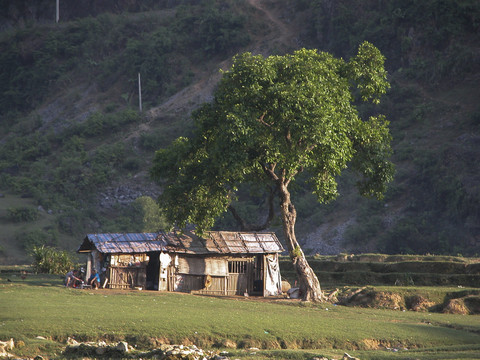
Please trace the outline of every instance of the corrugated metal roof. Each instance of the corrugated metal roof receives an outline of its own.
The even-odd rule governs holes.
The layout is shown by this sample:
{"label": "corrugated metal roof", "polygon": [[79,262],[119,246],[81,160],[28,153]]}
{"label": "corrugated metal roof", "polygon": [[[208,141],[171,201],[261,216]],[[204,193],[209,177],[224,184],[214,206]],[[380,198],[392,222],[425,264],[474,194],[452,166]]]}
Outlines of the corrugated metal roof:
{"label": "corrugated metal roof", "polygon": [[88,234],[78,251],[80,252],[92,250],[92,245],[99,251],[103,253],[142,253],[154,251],[165,251],[167,245],[164,239],[158,236],[158,233],[129,233],[125,234],[121,233],[107,233],[103,234]]}
{"label": "corrugated metal roof", "polygon": [[276,253],[284,251],[283,247],[274,233],[229,232],[225,231],[210,231],[204,239],[192,233],[181,234],[173,232],[164,235],[167,243],[174,246],[168,246],[168,250],[172,252],[181,252],[191,254],[248,254],[271,253]]}
{"label": "corrugated metal roof", "polygon": [[163,251],[176,253],[199,254],[248,254],[271,253],[282,252],[284,249],[274,233],[254,233],[240,232],[210,231],[204,239],[191,232],[181,233],[176,232],[164,233],[136,233],[122,234],[118,233],[96,234],[88,234],[77,252],[88,252],[95,249],[103,253],[142,253],[154,251]]}

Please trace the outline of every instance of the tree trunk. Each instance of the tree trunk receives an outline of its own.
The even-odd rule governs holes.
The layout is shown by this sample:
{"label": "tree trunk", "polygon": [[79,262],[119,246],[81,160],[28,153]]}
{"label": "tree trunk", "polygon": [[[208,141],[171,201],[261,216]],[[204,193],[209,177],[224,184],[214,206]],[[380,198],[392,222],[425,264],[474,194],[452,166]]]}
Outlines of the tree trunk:
{"label": "tree trunk", "polygon": [[301,298],[305,301],[322,301],[325,299],[321,289],[320,282],[308,263],[302,250],[296,239],[295,232],[296,210],[290,198],[290,194],[285,184],[281,183],[279,185],[281,204],[281,210],[283,226],[287,248],[289,252],[292,262],[298,278],[298,284]]}

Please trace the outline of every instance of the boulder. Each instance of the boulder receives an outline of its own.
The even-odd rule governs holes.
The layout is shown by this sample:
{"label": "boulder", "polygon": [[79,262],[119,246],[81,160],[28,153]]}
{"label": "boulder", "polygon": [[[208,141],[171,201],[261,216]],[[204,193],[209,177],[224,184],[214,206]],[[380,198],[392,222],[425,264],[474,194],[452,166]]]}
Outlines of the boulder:
{"label": "boulder", "polygon": [[122,353],[127,353],[129,351],[128,344],[127,342],[123,341],[122,341],[118,343],[115,348],[116,350]]}
{"label": "boulder", "polygon": [[3,357],[8,357],[11,355],[6,351],[11,350],[14,348],[14,342],[12,337],[11,339],[5,342],[4,341],[0,341],[0,357],[5,358]]}
{"label": "boulder", "polygon": [[102,346],[95,348],[95,353],[98,355],[103,355],[107,352],[107,348]]}
{"label": "boulder", "polygon": [[77,345],[79,344],[75,339],[68,337],[67,342],[68,345]]}

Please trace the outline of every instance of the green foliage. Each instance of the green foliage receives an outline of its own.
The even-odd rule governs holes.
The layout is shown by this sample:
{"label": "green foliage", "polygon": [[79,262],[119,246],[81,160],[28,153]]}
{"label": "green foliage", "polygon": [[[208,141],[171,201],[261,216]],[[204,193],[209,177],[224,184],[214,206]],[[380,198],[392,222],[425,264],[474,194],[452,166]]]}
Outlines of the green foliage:
{"label": "green foliage", "polygon": [[223,54],[246,44],[251,40],[245,28],[246,18],[232,9],[230,4],[221,4],[224,6],[220,6],[215,2],[211,2],[206,6],[199,7],[189,6],[183,6],[178,9],[176,27],[179,32],[185,34],[189,34],[183,40],[187,46],[201,49],[204,54]]}
{"label": "green foliage", "polygon": [[[123,111],[123,107],[136,104],[136,75],[141,71],[145,108],[158,103],[191,82],[196,72],[236,52],[249,41],[247,36],[256,30],[250,5],[232,1],[187,1],[180,5],[167,1],[155,2],[156,7],[169,7],[167,11],[115,15],[106,14],[64,22],[60,26],[30,21],[23,27],[3,31],[0,42],[0,188],[30,197],[45,208],[59,210],[63,207],[85,209],[97,203],[96,193],[113,179],[141,170],[153,150],[166,147],[179,134],[192,136],[192,125],[183,115],[163,118],[149,125],[149,133],[143,133],[135,150],[128,144],[123,148],[111,145],[142,120],[134,111]],[[456,84],[464,78],[472,78],[479,68],[474,44],[479,44],[480,2],[473,0],[378,1],[372,0],[302,1],[276,3],[276,12],[288,5],[292,21],[296,21],[298,9],[304,19],[299,40],[309,48],[321,48],[347,59],[357,51],[357,45],[366,39],[386,55],[392,87],[380,106],[379,112],[388,114],[400,176],[387,196],[393,201],[410,201],[409,213],[385,235],[375,215],[351,229],[348,236],[356,240],[374,234],[388,251],[459,251],[472,254],[475,235],[471,224],[479,223],[479,197],[477,189],[470,184],[476,180],[469,172],[476,161],[474,143],[445,144],[444,154],[425,160],[423,144],[430,148],[427,134],[450,134],[445,121],[453,122],[451,135],[461,123],[463,133],[474,133],[480,123],[480,110],[468,114],[469,105],[449,94],[445,102],[458,104],[458,110],[441,108],[437,95],[443,96],[444,85]],[[106,111],[93,113],[82,122],[68,124],[68,119],[50,119],[45,107],[38,114],[26,115],[47,99],[58,98],[53,94],[76,92],[78,99],[84,94],[75,88],[84,81],[105,92],[98,100]],[[298,192],[291,187],[299,218],[308,219],[308,224],[302,223],[301,231],[316,227],[337,205],[311,205],[315,198],[310,189],[302,186]],[[83,226],[130,226],[131,215],[115,211],[122,219],[92,217],[87,210],[80,210],[73,216],[70,210],[64,210],[60,222],[67,232],[84,230]],[[253,209],[263,197],[257,195],[250,203],[240,187],[236,206],[240,213],[255,222],[257,214]],[[400,233],[420,237],[403,248],[393,245]],[[366,119],[377,110],[356,103],[360,116]],[[436,102],[421,87],[434,84]],[[217,226],[233,227],[233,218],[227,215]],[[129,6],[150,9],[151,1]],[[9,17],[8,6],[0,7],[0,12]],[[110,145],[96,150],[102,142]],[[362,99],[357,89],[353,94]],[[457,158],[448,163],[446,157]]]}
{"label": "green foliage", "polygon": [[296,246],[293,250],[290,255],[293,258],[300,258],[301,256],[302,251],[300,247],[298,246]]}
{"label": "green foliage", "polygon": [[31,255],[33,257],[33,261],[32,265],[36,272],[40,273],[55,274],[64,274],[73,268],[74,264],[74,259],[73,255],[69,252],[65,250],[59,250],[52,247],[48,247],[43,245],[41,246],[34,246],[32,250]]}
{"label": "green foliage", "polygon": [[[8,134],[0,143],[0,183],[3,188],[32,197],[40,204],[53,208],[63,205],[85,209],[95,198],[95,193],[120,173],[140,171],[143,163],[127,144],[121,146],[114,134],[127,131],[129,125],[137,124],[142,120],[138,112],[111,103],[105,107],[105,113],[95,112],[82,121],[55,127],[54,131],[49,131],[50,125],[43,123],[41,116],[21,116],[34,108],[52,92],[63,91],[69,88],[73,80],[82,77],[102,90],[117,89],[130,104],[136,96],[137,72],[142,74],[142,93],[144,104],[158,103],[159,99],[190,83],[193,75],[191,63],[208,61],[212,56],[225,54],[247,43],[248,36],[245,30],[246,19],[232,10],[235,2],[213,1],[180,7],[173,12],[118,16],[106,14],[64,22],[61,28],[34,24],[21,30],[6,31],[0,39],[0,130]],[[91,221],[87,210],[75,212],[64,210],[58,221],[60,229],[70,234],[81,232]],[[178,127],[187,128],[188,124],[172,124],[157,137],[157,132],[142,136],[141,149],[150,151],[171,142],[172,134],[178,134]],[[161,6],[143,2],[143,7]],[[196,25],[189,28],[189,19],[193,19]],[[194,53],[201,56],[192,57]]]}
{"label": "green foliage", "polygon": [[43,135],[35,131],[36,132],[26,134],[19,136],[13,136],[7,139],[5,143],[1,145],[2,151],[0,159],[4,160],[6,165],[15,165],[20,166],[34,161],[45,156],[48,156],[51,152],[51,145],[47,136]]}
{"label": "green foliage", "polygon": [[263,57],[246,53],[235,57],[231,69],[225,73],[219,85],[213,102],[205,104],[192,114],[197,128],[192,138],[179,138],[169,147],[157,152],[151,172],[153,179],[166,185],[159,201],[169,220],[183,227],[188,223],[195,223],[200,231],[210,228],[218,217],[237,196],[238,186],[245,183],[280,189],[296,181],[297,174],[307,170],[309,175],[309,183],[319,202],[328,202],[337,196],[337,184],[335,179],[350,163],[359,176],[358,186],[362,194],[369,196],[381,196],[392,176],[393,166],[388,160],[390,152],[388,124],[382,116],[373,116],[365,122],[360,119],[353,103],[354,99],[351,91],[358,88],[361,100],[377,102],[379,97],[388,88],[382,55],[371,44],[365,43],[359,47],[358,54],[346,62],[327,53],[301,49],[290,55]]}
{"label": "green foliage", "polygon": [[393,227],[379,237],[385,252],[390,253],[426,253],[434,249],[435,252],[443,254],[455,253],[469,247],[468,233],[466,229],[466,223],[478,220],[479,208],[477,200],[478,195],[467,188],[459,174],[464,170],[457,170],[468,166],[470,159],[464,158],[455,160],[455,165],[449,162],[451,150],[447,148],[443,151],[429,151],[413,152],[416,179],[408,185],[409,201],[407,212],[403,218],[397,220]]}
{"label": "green foliage", "polygon": [[[338,55],[345,56],[352,54],[356,45],[360,42],[366,40],[376,45],[389,60],[389,67],[393,68],[406,67],[413,78],[436,82],[443,78],[461,77],[471,72],[474,56],[468,48],[460,44],[470,37],[478,39],[480,12],[480,4],[474,0],[460,1],[440,0],[410,1],[399,0],[384,2],[373,0],[341,0],[332,5],[328,2],[315,1],[309,3],[308,10],[311,20],[309,29],[314,46],[328,49]],[[304,8],[306,4],[300,2],[297,6]]]}
{"label": "green foliage", "polygon": [[12,207],[7,209],[7,219],[14,222],[32,222],[38,219],[39,217],[39,213],[37,209],[28,207],[20,207],[14,208]]}
{"label": "green foliage", "polygon": [[139,144],[143,150],[150,152],[166,147],[177,137],[179,133],[185,134],[185,132],[189,135],[192,131],[193,125],[189,119],[182,119],[174,118],[176,119],[165,118],[164,120],[168,125],[166,124],[159,129],[157,129],[147,132],[142,132],[140,135]]}
{"label": "green foliage", "polygon": [[165,146],[165,144],[168,140],[163,136],[161,131],[157,131],[153,132],[143,133],[140,136],[140,145],[143,149],[148,150],[155,150]]}
{"label": "green foliage", "polygon": [[110,135],[123,129],[128,125],[138,123],[140,120],[140,116],[138,112],[131,109],[126,110],[113,113],[109,113],[105,114],[100,112],[96,112],[92,114],[82,123],[75,126],[67,132],[67,134],[76,135],[86,138],[103,135]]}
{"label": "green foliage", "polygon": [[146,232],[168,231],[170,227],[166,221],[156,201],[150,197],[146,196],[143,196],[138,198],[131,204],[130,211],[133,214],[132,219],[132,227],[131,231]]}
{"label": "green foliage", "polygon": [[130,93],[138,72],[142,73],[144,93],[143,97],[146,102],[155,100],[173,90],[171,86],[173,74],[189,77],[188,63],[171,60],[181,54],[190,54],[192,49],[201,49],[202,55],[224,54],[248,43],[249,38],[245,30],[245,18],[230,9],[227,2],[211,2],[207,4],[181,6],[175,17],[165,20],[154,15],[144,15],[136,18],[102,14],[94,18],[88,17],[65,23],[61,29],[52,30],[48,28],[34,27],[16,31],[9,36],[4,36],[0,41],[0,116],[4,115],[11,111],[25,111],[33,108],[48,95],[52,88],[51,84],[56,82],[69,84],[72,74],[89,77],[105,90],[120,81],[125,93]]}
{"label": "green foliage", "polygon": [[[16,192],[33,196],[40,203],[50,207],[61,200],[74,201],[84,200],[94,195],[94,191],[100,186],[107,184],[115,172],[125,169],[134,170],[138,169],[140,165],[136,159],[126,157],[128,146],[120,142],[111,144],[101,144],[89,151],[85,150],[87,142],[93,137],[111,136],[115,133],[124,130],[127,126],[140,122],[140,115],[135,111],[127,109],[116,113],[103,114],[98,112],[91,115],[84,122],[65,129],[61,133],[53,134],[41,134],[37,132],[20,136],[11,136],[4,144],[0,144],[0,159],[3,163],[3,167],[17,176],[4,175],[2,181],[5,187],[11,189]],[[17,171],[25,176],[18,176]]]}

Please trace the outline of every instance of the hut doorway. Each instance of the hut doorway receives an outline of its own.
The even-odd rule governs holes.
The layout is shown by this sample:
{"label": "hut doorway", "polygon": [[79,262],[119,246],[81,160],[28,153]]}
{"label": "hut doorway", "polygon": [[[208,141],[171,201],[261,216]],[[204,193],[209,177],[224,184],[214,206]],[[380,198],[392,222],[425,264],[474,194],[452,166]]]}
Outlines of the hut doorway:
{"label": "hut doorway", "polygon": [[159,290],[159,283],[160,261],[160,252],[147,252],[149,259],[146,269],[146,290]]}

